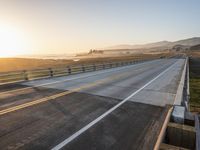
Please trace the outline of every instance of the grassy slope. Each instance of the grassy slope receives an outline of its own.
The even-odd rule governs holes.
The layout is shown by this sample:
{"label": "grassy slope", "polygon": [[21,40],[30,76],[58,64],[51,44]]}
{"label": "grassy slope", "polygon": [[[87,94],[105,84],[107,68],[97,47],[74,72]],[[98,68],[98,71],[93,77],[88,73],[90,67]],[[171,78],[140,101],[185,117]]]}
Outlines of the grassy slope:
{"label": "grassy slope", "polygon": [[200,112],[200,58],[197,54],[193,55],[190,59],[189,64],[190,62],[190,105],[191,111],[193,111]]}

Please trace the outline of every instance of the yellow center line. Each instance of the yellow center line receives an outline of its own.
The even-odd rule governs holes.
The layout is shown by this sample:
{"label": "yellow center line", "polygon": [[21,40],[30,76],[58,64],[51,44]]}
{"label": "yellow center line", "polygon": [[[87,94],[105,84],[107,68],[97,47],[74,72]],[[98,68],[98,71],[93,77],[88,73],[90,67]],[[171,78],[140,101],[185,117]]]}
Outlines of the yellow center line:
{"label": "yellow center line", "polygon": [[121,74],[110,77],[101,80],[87,85],[84,85],[78,88],[73,89],[69,91],[67,91],[60,93],[50,96],[46,97],[36,100],[15,106],[5,109],[0,111],[0,115],[6,114],[14,111],[29,107],[35,105],[51,100],[67,95],[71,93],[80,91],[81,90],[89,88],[93,86],[97,86],[97,85],[105,83],[112,80],[118,79],[125,76],[125,75],[129,73],[124,73],[122,74]]}
{"label": "yellow center line", "polygon": [[13,90],[6,91],[4,92],[0,92],[0,95],[12,93],[22,91],[29,89],[33,88],[32,89],[34,88],[34,86],[32,87],[27,87]]}
{"label": "yellow center line", "polygon": [[[46,83],[30,87],[28,87],[17,89],[7,91],[1,92],[0,91],[0,95],[12,93],[26,90],[31,89],[38,87],[42,87],[46,85],[56,84],[61,82],[70,81],[71,81],[71,79],[65,79],[67,80],[60,81],[56,81],[48,83]],[[112,70],[108,70],[104,72],[94,73],[96,74],[81,76],[83,77],[72,78],[72,80],[77,79],[80,79],[89,77],[102,74],[114,71]],[[125,68],[123,68],[119,68],[116,70],[121,70]]]}

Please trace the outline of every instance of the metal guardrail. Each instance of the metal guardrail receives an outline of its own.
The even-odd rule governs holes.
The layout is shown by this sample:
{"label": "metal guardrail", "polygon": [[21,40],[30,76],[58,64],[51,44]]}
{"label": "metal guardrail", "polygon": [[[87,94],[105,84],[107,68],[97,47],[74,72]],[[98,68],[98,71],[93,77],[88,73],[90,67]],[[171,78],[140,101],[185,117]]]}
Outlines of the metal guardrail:
{"label": "metal guardrail", "polygon": [[190,97],[189,84],[189,59],[187,56],[186,68],[185,77],[183,91],[183,100],[182,105],[185,106],[186,110],[189,111],[189,101]]}
{"label": "metal guardrail", "polygon": [[[37,79],[47,78],[54,77],[63,76],[81,73],[95,71],[100,70],[107,69],[124,66],[134,64],[138,62],[148,61],[147,60],[141,60],[127,61],[123,61],[111,63],[105,63],[82,65],[76,65],[63,67],[57,68],[49,68],[32,70],[28,70],[18,71],[12,72],[0,73],[0,85],[5,84],[19,82]],[[148,59],[148,60],[152,60],[153,59]]]}

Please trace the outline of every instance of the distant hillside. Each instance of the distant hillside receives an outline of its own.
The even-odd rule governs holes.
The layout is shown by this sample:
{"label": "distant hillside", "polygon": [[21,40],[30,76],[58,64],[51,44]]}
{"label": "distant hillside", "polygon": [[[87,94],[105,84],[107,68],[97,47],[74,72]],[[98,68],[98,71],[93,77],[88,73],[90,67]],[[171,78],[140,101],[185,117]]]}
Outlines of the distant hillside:
{"label": "distant hillside", "polygon": [[135,49],[146,48],[161,47],[170,47],[171,42],[165,41],[159,41],[161,42],[151,43],[145,44],[141,45],[143,44],[139,45],[133,45],[125,44],[113,46],[111,46],[104,49]]}
{"label": "distant hillside", "polygon": [[173,44],[177,45],[180,44],[178,45],[192,46],[200,44],[200,37],[193,37],[195,38],[186,39],[174,42],[173,43]]}
{"label": "distant hillside", "polygon": [[105,48],[103,48],[108,50],[111,49],[139,49],[146,48],[144,49],[151,48],[160,48],[164,49],[168,48],[170,49],[177,45],[180,45],[188,47],[200,44],[200,37],[195,37],[187,39],[171,42],[169,41],[163,41],[152,43],[145,44],[141,45],[125,45],[121,44],[123,45],[118,45]]}
{"label": "distant hillside", "polygon": [[200,52],[200,44],[193,46],[190,47],[191,52],[192,51],[196,51],[199,50]]}
{"label": "distant hillside", "polygon": [[182,51],[189,50],[190,46],[180,45],[179,44],[174,46],[173,46],[171,50],[178,51]]}

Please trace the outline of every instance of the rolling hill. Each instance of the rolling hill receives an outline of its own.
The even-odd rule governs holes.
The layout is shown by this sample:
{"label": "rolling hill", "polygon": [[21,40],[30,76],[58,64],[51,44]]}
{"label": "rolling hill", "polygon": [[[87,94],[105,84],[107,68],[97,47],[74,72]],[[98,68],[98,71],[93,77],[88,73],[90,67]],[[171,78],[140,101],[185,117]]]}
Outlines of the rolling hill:
{"label": "rolling hill", "polygon": [[177,41],[172,42],[170,41],[163,41],[152,43],[145,44],[141,45],[131,45],[125,44],[113,46],[105,48],[103,48],[107,50],[114,49],[141,49],[146,48],[144,49],[153,48],[170,48],[168,49],[172,48],[177,45],[181,45],[189,47],[194,46],[200,44],[200,37],[192,37],[194,38],[185,39]]}

